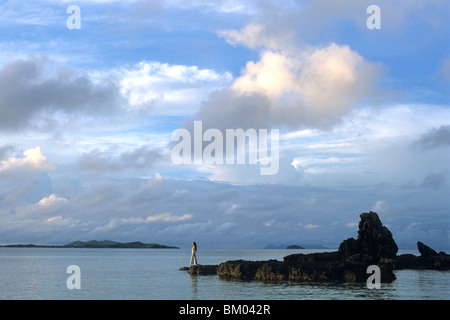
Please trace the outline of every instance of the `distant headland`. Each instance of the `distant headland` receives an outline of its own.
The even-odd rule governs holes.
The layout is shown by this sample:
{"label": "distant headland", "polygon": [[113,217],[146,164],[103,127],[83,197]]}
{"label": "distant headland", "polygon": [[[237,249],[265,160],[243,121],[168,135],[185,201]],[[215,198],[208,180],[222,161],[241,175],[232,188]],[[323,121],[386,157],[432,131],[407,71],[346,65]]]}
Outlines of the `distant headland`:
{"label": "distant headland", "polygon": [[1,247],[9,247],[32,248],[34,247],[39,248],[128,248],[161,249],[180,249],[175,246],[170,246],[153,243],[147,244],[139,241],[131,242],[124,243],[115,241],[107,240],[98,241],[96,240],[85,241],[75,241],[61,246],[55,245],[46,245],[24,244],[18,244],[4,245],[0,246]]}

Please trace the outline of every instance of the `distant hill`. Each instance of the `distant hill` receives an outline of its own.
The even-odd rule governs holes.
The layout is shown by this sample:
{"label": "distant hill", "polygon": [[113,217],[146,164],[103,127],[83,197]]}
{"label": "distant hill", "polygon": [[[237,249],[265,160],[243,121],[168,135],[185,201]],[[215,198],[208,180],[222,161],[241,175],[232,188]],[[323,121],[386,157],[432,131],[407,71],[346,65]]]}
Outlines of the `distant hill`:
{"label": "distant hill", "polygon": [[264,249],[304,249],[304,248],[298,245],[288,245],[284,244],[278,245],[269,244],[265,246]]}
{"label": "distant hill", "polygon": [[304,249],[304,248],[298,245],[290,245],[285,248],[287,249]]}
{"label": "distant hill", "polygon": [[279,245],[269,244],[265,246],[264,249],[329,249],[319,244],[305,244],[301,246],[297,245],[293,245],[281,244]]}
{"label": "distant hill", "polygon": [[51,245],[44,245],[26,244],[13,244],[9,245],[0,245],[0,247],[6,247],[23,248],[61,248],[61,246]]}
{"label": "distant hill", "polygon": [[76,241],[65,245],[62,247],[79,248],[165,248],[178,249],[178,247],[173,246],[169,246],[152,243],[150,244],[146,244],[139,241],[123,243],[109,240],[98,241],[96,240],[91,240],[86,242],[80,241]]}
{"label": "distant hill", "polygon": [[95,240],[91,240],[86,242],[80,241],[75,241],[62,246],[57,246],[53,245],[49,246],[44,245],[22,244],[4,245],[0,247],[18,247],[29,248],[33,247],[61,248],[143,248],[156,249],[160,248],[171,249],[180,249],[175,246],[168,246],[154,243],[148,244],[143,243],[139,241],[123,243],[109,240],[105,240],[99,241]]}

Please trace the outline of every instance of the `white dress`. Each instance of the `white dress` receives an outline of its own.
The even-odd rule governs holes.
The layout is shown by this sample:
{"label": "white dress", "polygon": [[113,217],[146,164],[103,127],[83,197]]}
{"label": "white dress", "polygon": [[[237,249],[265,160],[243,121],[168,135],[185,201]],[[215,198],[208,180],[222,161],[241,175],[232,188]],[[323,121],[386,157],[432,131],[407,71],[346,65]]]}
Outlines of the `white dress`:
{"label": "white dress", "polygon": [[196,251],[194,247],[192,247],[191,259],[190,260],[190,265],[195,265],[193,266],[197,265],[197,262]]}

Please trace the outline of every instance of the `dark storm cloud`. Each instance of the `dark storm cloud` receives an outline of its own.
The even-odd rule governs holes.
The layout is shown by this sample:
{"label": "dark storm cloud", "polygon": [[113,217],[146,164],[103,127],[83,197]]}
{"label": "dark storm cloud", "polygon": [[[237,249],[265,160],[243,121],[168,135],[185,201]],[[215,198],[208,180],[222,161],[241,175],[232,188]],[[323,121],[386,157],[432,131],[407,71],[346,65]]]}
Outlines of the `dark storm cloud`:
{"label": "dark storm cloud", "polygon": [[55,68],[45,56],[35,57],[33,56],[25,60],[17,60],[4,65],[0,70],[0,131],[14,131],[30,127],[38,115],[44,118],[50,117],[57,112],[62,112],[66,114],[72,114],[78,112],[94,115],[98,114],[109,115],[117,112],[121,98],[118,86],[113,79],[107,79],[100,83],[96,83],[86,75],[79,74],[72,70],[61,68]]}
{"label": "dark storm cloud", "polygon": [[433,149],[443,147],[450,147],[450,125],[443,125],[438,128],[434,128],[421,136],[415,143],[415,146],[418,146],[420,149],[425,150]]}
{"label": "dark storm cloud", "polygon": [[113,151],[104,151],[94,150],[84,154],[80,157],[77,164],[79,169],[86,171],[101,173],[111,172],[115,172],[128,169],[135,170],[145,170],[153,167],[158,161],[167,160],[162,150],[152,148],[144,145],[131,151],[125,152],[119,155],[115,156]]}

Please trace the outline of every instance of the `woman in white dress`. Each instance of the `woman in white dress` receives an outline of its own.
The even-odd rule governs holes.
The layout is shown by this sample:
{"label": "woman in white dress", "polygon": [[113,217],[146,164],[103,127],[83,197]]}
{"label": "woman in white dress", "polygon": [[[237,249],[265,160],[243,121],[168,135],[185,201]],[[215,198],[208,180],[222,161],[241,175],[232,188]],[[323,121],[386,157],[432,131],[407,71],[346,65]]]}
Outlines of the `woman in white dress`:
{"label": "woman in white dress", "polygon": [[196,266],[197,264],[197,259],[196,254],[197,250],[197,246],[196,242],[191,243],[193,244],[192,248],[191,253],[190,265]]}

